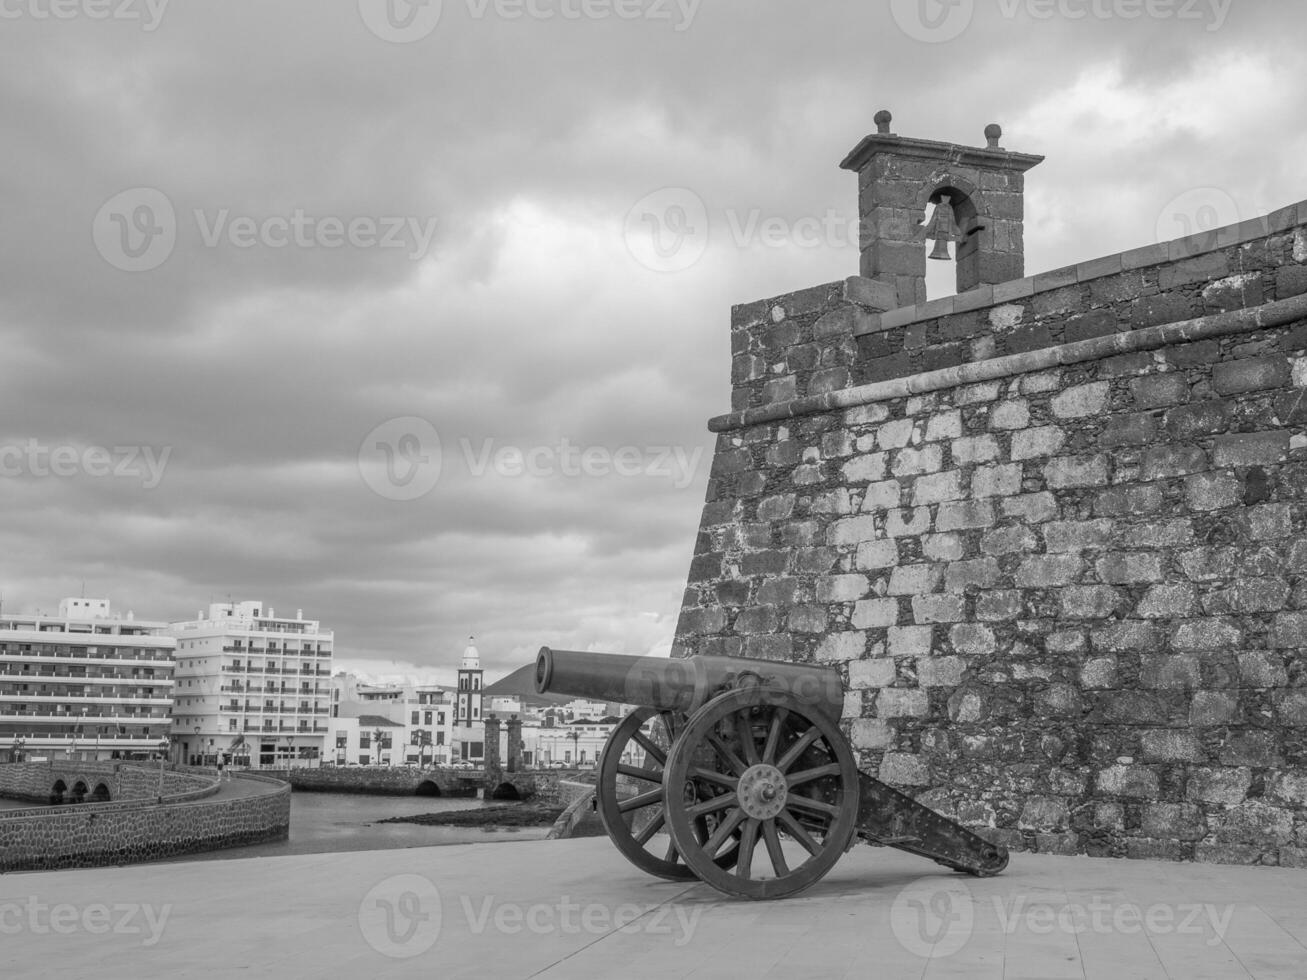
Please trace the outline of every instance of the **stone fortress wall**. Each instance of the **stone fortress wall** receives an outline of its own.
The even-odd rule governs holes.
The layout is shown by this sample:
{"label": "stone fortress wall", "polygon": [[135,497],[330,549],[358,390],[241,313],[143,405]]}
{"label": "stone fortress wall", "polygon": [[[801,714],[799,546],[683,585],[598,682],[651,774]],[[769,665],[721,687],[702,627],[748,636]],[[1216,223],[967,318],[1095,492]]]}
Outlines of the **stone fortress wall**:
{"label": "stone fortress wall", "polygon": [[[887,133],[888,120],[850,158],[860,173],[864,215],[881,215],[864,239],[863,276],[736,307],[732,312],[733,412],[710,423],[720,433],[674,650],[834,664],[846,680],[845,724],[864,769],[1012,848],[1047,852],[1307,866],[1307,329],[1307,202],[1242,224],[1028,278],[1020,276],[1020,191],[991,130],[988,151],[899,139]],[[918,227],[926,203],[940,187],[954,189],[953,209],[971,224],[967,290],[944,300],[899,307],[901,298],[920,298],[926,250]],[[986,276],[985,202],[962,201],[959,187],[1003,196],[1002,253]],[[885,219],[886,182],[916,209]]]}

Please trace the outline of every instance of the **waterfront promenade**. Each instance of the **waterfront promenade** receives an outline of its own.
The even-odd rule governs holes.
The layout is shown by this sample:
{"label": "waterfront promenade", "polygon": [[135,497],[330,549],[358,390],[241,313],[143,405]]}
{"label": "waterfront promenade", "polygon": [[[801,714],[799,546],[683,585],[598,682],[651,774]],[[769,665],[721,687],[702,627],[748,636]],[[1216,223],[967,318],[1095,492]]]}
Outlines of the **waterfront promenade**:
{"label": "waterfront promenade", "polygon": [[5,875],[0,878],[0,930],[7,976],[79,978],[335,977],[546,978],[865,978],[1107,978],[1111,980],[1301,978],[1307,961],[1307,871],[1014,854],[1008,873],[985,881],[963,877],[901,852],[858,846],[820,883],[799,897],[771,903],[730,902],[702,884],[661,882],[636,871],[602,838],[504,843]]}

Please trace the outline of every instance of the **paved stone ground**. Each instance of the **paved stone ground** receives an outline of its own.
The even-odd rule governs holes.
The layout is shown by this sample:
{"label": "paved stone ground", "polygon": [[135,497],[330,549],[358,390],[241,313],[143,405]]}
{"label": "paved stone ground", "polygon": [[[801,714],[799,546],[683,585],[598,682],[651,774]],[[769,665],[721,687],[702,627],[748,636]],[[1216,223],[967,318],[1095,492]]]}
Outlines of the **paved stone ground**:
{"label": "paved stone ground", "polygon": [[366,852],[10,875],[0,878],[0,947],[6,977],[166,978],[238,976],[508,978],[864,978],[1177,978],[1301,978],[1307,975],[1307,871],[1015,854],[1006,874],[983,881],[951,874],[924,860],[889,850],[856,847],[820,885],[798,897],[770,903],[727,901],[704,885],[661,882],[631,868],[604,838]]}

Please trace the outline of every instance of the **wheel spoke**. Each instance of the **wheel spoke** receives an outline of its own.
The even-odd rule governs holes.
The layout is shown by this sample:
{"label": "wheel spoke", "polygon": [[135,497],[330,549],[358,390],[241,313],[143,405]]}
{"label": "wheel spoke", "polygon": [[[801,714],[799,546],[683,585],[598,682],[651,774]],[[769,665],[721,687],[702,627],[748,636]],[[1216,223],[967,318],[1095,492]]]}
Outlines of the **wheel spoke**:
{"label": "wheel spoke", "polygon": [[655,804],[661,803],[663,799],[663,790],[661,786],[659,788],[630,798],[622,801],[618,804],[619,813],[626,813]]}
{"label": "wheel spoke", "polygon": [[711,857],[715,857],[718,851],[726,840],[746,817],[742,809],[735,809],[728,816],[717,828],[710,838],[703,844],[703,850]]}
{"label": "wheel spoke", "polygon": [[675,741],[676,734],[675,730],[676,724],[675,714],[671,712],[662,712],[659,716],[663,724],[664,728],[669,744]]}
{"label": "wheel spoke", "polygon": [[816,726],[812,726],[790,747],[775,765],[784,774],[794,763],[821,735],[820,731]]}
{"label": "wheel spoke", "polygon": [[749,766],[757,765],[761,760],[753,734],[752,727],[751,708],[746,708],[736,714],[734,718],[736,731],[743,749],[744,759]]}
{"label": "wheel spoke", "polygon": [[830,764],[792,774],[787,777],[787,787],[791,789],[798,785],[828,776],[838,776],[841,772],[841,768],[838,763],[830,763]]}
{"label": "wheel spoke", "polygon": [[660,771],[644,769],[626,764],[619,764],[617,768],[618,773],[632,778],[661,784],[662,778],[662,774]]}
{"label": "wheel spoke", "polygon": [[750,818],[744,823],[739,840],[739,848],[736,867],[736,874],[743,879],[750,879],[754,849],[757,841],[760,824],[759,820]]}
{"label": "wheel spoke", "polygon": [[742,775],[748,767],[715,733],[708,733],[707,740],[717,753],[720,758],[729,765],[736,775]]}
{"label": "wheel spoke", "polygon": [[775,873],[779,877],[787,875],[790,870],[784,856],[774,821],[765,821],[762,826],[765,845]]}
{"label": "wheel spoke", "polygon": [[660,811],[654,819],[638,834],[635,837],[636,842],[643,846],[665,825],[665,813]]}
{"label": "wheel spoke", "polygon": [[788,806],[824,815],[834,819],[840,812],[840,807],[799,795],[790,795],[787,799]]}
{"label": "wheel spoke", "polygon": [[792,836],[811,854],[816,855],[820,849],[820,845],[812,838],[788,809],[784,809],[778,814],[777,819],[785,828],[788,833]]}
{"label": "wheel spoke", "polygon": [[641,731],[637,730],[633,734],[632,738],[661,766],[666,767],[666,756],[662,749],[658,746],[646,735]]}
{"label": "wheel spoke", "polygon": [[784,723],[789,714],[788,709],[778,707],[774,712],[762,756],[762,761],[769,764],[774,763],[781,733]]}
{"label": "wheel spoke", "polygon": [[730,775],[698,767],[689,770],[689,777],[694,780],[698,780],[712,783],[734,790],[738,785],[739,779]]}
{"label": "wheel spoke", "polygon": [[679,860],[679,855],[674,841],[670,841],[665,855],[664,860],[669,863],[675,863]]}
{"label": "wheel spoke", "polygon": [[693,817],[698,817],[721,810],[729,806],[738,805],[738,798],[735,792],[729,792],[691,806],[686,809],[686,813]]}

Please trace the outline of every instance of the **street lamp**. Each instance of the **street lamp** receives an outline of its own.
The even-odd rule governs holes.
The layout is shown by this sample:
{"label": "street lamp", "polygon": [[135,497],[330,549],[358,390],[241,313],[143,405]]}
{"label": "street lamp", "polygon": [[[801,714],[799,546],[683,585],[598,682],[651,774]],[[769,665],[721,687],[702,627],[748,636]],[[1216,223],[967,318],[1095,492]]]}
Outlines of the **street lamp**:
{"label": "street lamp", "polygon": [[195,749],[196,765],[203,765],[202,750],[200,739],[201,727],[195,725],[194,730],[196,737]]}
{"label": "street lamp", "polygon": [[573,728],[567,735],[574,741],[573,759],[573,765],[579,765],[579,758],[578,751],[579,741],[581,734],[578,729]]}
{"label": "street lamp", "polygon": [[293,768],[293,755],[294,735],[285,735],[284,738],[287,744],[287,770]]}
{"label": "street lamp", "polygon": [[22,762],[22,752],[25,745],[25,740],[20,736],[15,736],[12,746],[11,754],[13,763]]}

